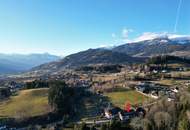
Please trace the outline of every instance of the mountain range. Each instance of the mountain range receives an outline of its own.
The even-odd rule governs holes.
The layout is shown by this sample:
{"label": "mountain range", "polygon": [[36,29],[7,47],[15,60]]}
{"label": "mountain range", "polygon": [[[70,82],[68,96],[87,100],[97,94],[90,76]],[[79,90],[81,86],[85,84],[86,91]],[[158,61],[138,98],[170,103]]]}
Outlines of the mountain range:
{"label": "mountain range", "polygon": [[158,55],[173,55],[178,56],[189,57],[190,55],[190,37],[180,37],[176,38],[162,37],[157,37],[157,38],[141,41],[130,43],[125,44],[111,48],[105,48],[91,49],[77,53],[67,56],[64,58],[55,62],[51,62],[46,64],[41,65],[37,67],[33,68],[31,72],[48,73],[55,73],[60,72],[67,68],[74,68],[87,65],[104,64],[122,64],[141,63],[143,62],[150,57]]}
{"label": "mountain range", "polygon": [[167,54],[171,55],[170,54],[178,56],[178,55],[181,56],[180,54],[183,54],[183,56],[190,56],[189,54],[190,50],[190,37],[186,37],[180,38],[181,37],[176,38],[160,37],[157,38],[143,41],[141,41],[133,43],[129,43],[113,48],[112,51],[117,52],[124,53],[131,56],[138,57],[148,57],[158,55]]}
{"label": "mountain range", "polygon": [[60,57],[53,55],[47,54],[49,53],[46,53],[42,54],[31,54],[27,55],[19,54],[0,54],[0,74],[14,73],[21,72],[29,70],[34,67],[46,63],[58,60]]}
{"label": "mountain range", "polygon": [[[25,67],[24,70],[26,70],[30,68],[33,68],[28,73],[43,74],[57,73],[66,69],[67,68],[76,68],[82,66],[100,64],[122,64],[141,63],[143,62],[150,57],[160,55],[170,55],[186,57],[190,57],[190,37],[173,37],[171,38],[166,36],[162,37],[158,37],[141,41],[128,43],[118,46],[110,48],[105,48],[91,49],[66,56],[65,58],[59,59],[59,57],[47,55],[31,55],[25,59],[24,60],[20,60]],[[21,67],[15,67],[17,71]],[[13,66],[17,66],[20,64],[16,64]],[[24,65],[28,63],[30,64],[28,65]],[[2,66],[4,65],[1,62]],[[38,67],[33,67],[33,66],[37,66]],[[10,62],[14,62],[16,61],[12,61]]]}
{"label": "mountain range", "polygon": [[80,66],[90,65],[101,64],[120,64],[137,63],[141,62],[145,59],[144,58],[132,57],[125,54],[124,53],[114,52],[112,50],[108,50],[100,48],[98,49],[91,49],[74,54],[68,56],[60,60],[54,62],[46,63],[48,64],[43,64],[39,66],[32,69],[36,74],[36,72],[45,73],[43,72],[48,73],[61,71],[65,69],[76,68]]}

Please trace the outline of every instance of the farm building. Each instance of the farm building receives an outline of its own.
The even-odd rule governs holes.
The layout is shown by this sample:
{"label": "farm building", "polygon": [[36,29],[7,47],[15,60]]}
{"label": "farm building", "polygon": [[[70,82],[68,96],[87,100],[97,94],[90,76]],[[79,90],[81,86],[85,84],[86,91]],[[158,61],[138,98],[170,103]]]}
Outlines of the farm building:
{"label": "farm building", "polygon": [[146,111],[141,107],[139,107],[135,109],[131,109],[131,110],[127,112],[128,111],[123,111],[119,112],[119,119],[122,121],[127,121],[135,117],[144,117],[146,113]]}
{"label": "farm building", "polygon": [[116,117],[117,115],[118,117],[118,113],[123,110],[118,107],[114,107],[112,108],[107,108],[104,110],[104,114],[107,119],[112,119]]}
{"label": "farm building", "polygon": [[152,89],[150,84],[145,82],[146,83],[140,83],[136,88],[136,90],[144,93],[148,93],[147,94],[151,92]]}

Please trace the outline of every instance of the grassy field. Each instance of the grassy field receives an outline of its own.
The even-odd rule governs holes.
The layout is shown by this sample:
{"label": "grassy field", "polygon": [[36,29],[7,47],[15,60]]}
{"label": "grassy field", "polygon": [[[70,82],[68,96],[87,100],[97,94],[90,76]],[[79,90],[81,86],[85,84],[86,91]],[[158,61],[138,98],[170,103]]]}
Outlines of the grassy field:
{"label": "grassy field", "polygon": [[133,90],[126,90],[128,91],[114,92],[106,93],[105,95],[108,97],[113,104],[114,105],[119,107],[122,108],[124,107],[125,103],[130,103],[132,105],[136,105],[142,103],[148,99],[149,98]]}
{"label": "grassy field", "polygon": [[44,89],[44,88],[42,89],[33,89],[20,91],[18,95],[16,96],[14,96],[7,100],[2,102],[0,102],[0,118],[4,117],[19,118],[24,118],[36,116],[45,114],[51,111],[51,109],[49,105],[48,104],[48,89]]}

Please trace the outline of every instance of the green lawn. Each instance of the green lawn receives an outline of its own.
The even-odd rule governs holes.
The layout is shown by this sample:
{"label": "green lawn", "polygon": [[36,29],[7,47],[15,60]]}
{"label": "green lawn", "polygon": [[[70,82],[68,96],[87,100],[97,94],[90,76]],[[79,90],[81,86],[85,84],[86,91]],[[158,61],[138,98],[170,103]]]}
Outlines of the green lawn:
{"label": "green lawn", "polygon": [[51,111],[51,109],[49,105],[48,104],[48,89],[42,88],[44,89],[33,89],[20,91],[18,95],[16,96],[12,96],[11,98],[6,101],[0,102],[0,117],[5,117],[20,118],[24,118],[31,117],[39,115],[42,115],[47,113]]}
{"label": "green lawn", "polygon": [[113,104],[113,105],[123,108],[125,104],[126,103],[130,103],[132,105],[136,105],[142,103],[149,98],[133,90],[127,90],[129,91],[113,92],[107,93],[105,94],[110,100]]}

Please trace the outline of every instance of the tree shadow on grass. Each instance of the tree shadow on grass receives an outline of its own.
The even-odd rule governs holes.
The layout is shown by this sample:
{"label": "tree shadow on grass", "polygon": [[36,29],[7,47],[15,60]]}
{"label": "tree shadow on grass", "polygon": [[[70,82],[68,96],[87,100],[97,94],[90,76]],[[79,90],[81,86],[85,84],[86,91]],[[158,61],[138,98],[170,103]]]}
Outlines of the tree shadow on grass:
{"label": "tree shadow on grass", "polygon": [[8,126],[6,127],[15,128],[19,128],[28,127],[30,124],[30,126],[41,125],[41,126],[44,125],[48,124],[62,120],[62,116],[61,116],[57,113],[49,113],[44,115],[32,117],[24,119],[20,119],[10,118],[2,117],[0,120],[1,124]]}
{"label": "tree shadow on grass", "polygon": [[101,118],[101,116],[104,110],[108,105],[109,104],[111,104],[108,98],[109,97],[106,97],[101,94],[89,93],[89,95],[81,100],[80,107],[79,106],[77,114],[75,120],[75,121],[79,121],[87,119],[97,118]]}

